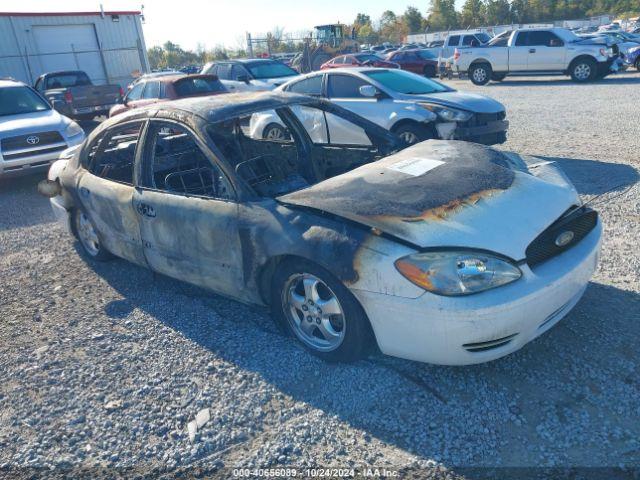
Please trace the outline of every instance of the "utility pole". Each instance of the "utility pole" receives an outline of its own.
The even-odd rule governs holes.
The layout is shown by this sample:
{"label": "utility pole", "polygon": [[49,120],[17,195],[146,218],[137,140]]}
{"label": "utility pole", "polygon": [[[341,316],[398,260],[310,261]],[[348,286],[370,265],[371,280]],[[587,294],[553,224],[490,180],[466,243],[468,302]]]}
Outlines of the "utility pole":
{"label": "utility pole", "polygon": [[251,34],[248,32],[246,32],[247,48],[247,54],[248,58],[254,58],[253,52],[253,48]]}

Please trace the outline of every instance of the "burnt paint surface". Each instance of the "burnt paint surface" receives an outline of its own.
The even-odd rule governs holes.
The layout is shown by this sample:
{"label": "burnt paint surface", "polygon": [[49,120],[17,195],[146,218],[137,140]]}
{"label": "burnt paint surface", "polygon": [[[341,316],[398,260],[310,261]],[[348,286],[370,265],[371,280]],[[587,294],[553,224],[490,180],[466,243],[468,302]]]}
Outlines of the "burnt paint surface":
{"label": "burnt paint surface", "polygon": [[[377,162],[363,166],[344,175],[332,178],[306,189],[280,197],[283,202],[322,210],[373,226],[388,231],[387,223],[374,220],[395,219],[403,222],[439,218],[448,212],[466,204],[474,204],[483,197],[496,194],[509,188],[514,181],[514,173],[506,156],[500,152],[481,145],[455,141],[427,141]],[[420,175],[415,175],[391,169],[400,162],[414,160],[436,160],[444,163]]]}
{"label": "burnt paint surface", "polygon": [[287,256],[293,256],[303,258],[318,264],[329,271],[347,285],[357,282],[359,278],[356,259],[359,250],[363,248],[370,234],[366,229],[351,225],[334,218],[326,218],[304,209],[290,208],[280,205],[273,200],[267,200],[241,204],[239,212],[239,233],[243,251],[244,277],[250,296],[259,293],[260,275],[270,259]]}

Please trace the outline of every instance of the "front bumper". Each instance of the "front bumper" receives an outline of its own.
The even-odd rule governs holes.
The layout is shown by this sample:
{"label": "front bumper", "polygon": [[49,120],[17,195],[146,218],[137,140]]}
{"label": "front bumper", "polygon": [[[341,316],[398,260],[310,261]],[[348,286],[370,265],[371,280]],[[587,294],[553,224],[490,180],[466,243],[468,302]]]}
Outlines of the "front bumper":
{"label": "front bumper", "polygon": [[64,204],[64,200],[62,196],[57,196],[50,199],[51,206],[55,217],[57,221],[61,224],[67,233],[72,234],[71,220],[71,216]]}
{"label": "front bumper", "polygon": [[445,297],[426,293],[416,299],[412,299],[352,289],[369,317],[380,349],[385,354],[423,362],[450,365],[476,364],[496,359],[515,351],[548,330],[567,314],[580,299],[597,265],[603,227],[599,222],[595,229],[574,247],[532,269],[526,265],[522,265],[523,277],[511,284],[467,297]]}
{"label": "front bumper", "polygon": [[610,57],[607,61],[598,63],[598,76],[602,77],[607,75],[611,73],[615,73],[619,71],[621,66],[621,62],[619,61],[619,57]]}
{"label": "front bumper", "polygon": [[466,127],[464,126],[460,126],[456,129],[455,136],[456,139],[491,145],[499,143],[504,143],[506,140],[506,133],[509,127],[509,122],[506,120],[497,120],[495,121],[490,121],[483,125]]}

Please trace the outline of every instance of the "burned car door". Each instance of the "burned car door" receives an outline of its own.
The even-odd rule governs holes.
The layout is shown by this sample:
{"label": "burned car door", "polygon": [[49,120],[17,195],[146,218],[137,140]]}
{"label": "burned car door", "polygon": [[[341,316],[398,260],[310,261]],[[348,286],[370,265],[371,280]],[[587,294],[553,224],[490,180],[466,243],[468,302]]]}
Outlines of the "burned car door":
{"label": "burned car door", "polygon": [[134,197],[134,207],[139,220],[145,256],[150,267],[155,271],[235,297],[241,284],[242,258],[238,234],[237,218],[238,210],[233,187],[223,172],[210,158],[207,148],[195,133],[182,124],[173,121],[151,120],[147,132],[143,154],[140,184]]}
{"label": "burned car door", "polygon": [[78,182],[78,197],[84,209],[93,222],[100,236],[100,240],[109,251],[116,255],[141,265],[146,265],[143,253],[138,221],[132,203],[134,191],[134,167],[137,149],[145,121],[135,121],[117,125],[104,131],[88,146],[87,155],[82,162],[86,170],[80,175]]}

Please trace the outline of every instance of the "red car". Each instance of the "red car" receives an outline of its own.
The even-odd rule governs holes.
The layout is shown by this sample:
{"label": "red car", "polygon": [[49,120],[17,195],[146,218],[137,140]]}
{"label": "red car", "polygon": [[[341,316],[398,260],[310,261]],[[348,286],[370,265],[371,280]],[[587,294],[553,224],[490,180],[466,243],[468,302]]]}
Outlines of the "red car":
{"label": "red car", "polygon": [[153,77],[139,81],[127,93],[122,104],[118,104],[112,107],[109,113],[110,117],[131,109],[162,101],[173,100],[181,98],[213,95],[229,92],[215,75],[200,74],[190,75],[173,75]]}
{"label": "red car", "polygon": [[431,51],[420,49],[413,49],[393,52],[386,57],[387,61],[393,62],[399,65],[401,69],[429,77],[436,77],[438,70],[438,59]]}
{"label": "red car", "polygon": [[334,68],[355,67],[360,67],[367,66],[385,68],[400,68],[398,64],[386,61],[375,55],[362,53],[360,54],[351,54],[338,56],[320,66],[322,70]]}

